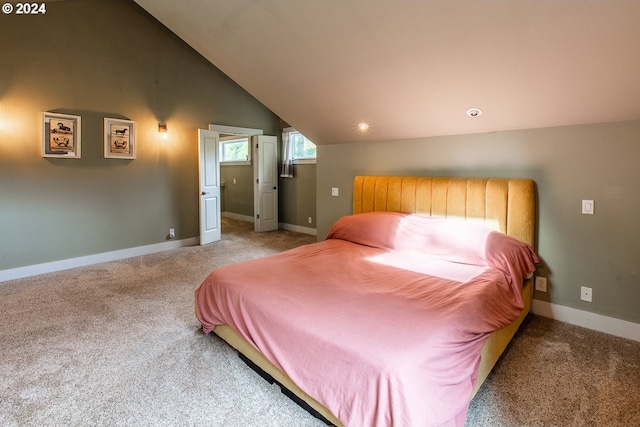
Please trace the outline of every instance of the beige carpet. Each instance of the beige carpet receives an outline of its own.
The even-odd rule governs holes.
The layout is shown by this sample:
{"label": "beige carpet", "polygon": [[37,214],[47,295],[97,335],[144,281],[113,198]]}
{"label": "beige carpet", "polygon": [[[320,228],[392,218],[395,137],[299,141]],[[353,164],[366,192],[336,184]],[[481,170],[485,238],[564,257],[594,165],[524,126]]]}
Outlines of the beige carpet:
{"label": "beige carpet", "polygon": [[[315,237],[284,231],[255,234],[250,224],[224,219],[222,241],[203,247],[191,247],[29,278],[0,283],[0,426],[318,426],[323,425],[246,367],[226,344],[214,335],[203,335],[193,313],[193,291],[211,270],[230,263],[266,255],[315,241]],[[640,344],[533,316],[525,325],[472,403],[466,426],[640,426]]]}
{"label": "beige carpet", "polygon": [[466,425],[475,427],[548,426],[628,426],[640,426],[640,343],[620,338],[537,316],[529,316],[487,380],[471,403]]}

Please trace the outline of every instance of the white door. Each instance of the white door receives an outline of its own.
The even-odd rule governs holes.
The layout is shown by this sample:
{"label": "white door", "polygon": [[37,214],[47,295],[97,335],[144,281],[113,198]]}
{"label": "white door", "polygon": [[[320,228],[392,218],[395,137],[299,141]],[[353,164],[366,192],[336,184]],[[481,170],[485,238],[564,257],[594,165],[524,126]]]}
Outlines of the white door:
{"label": "white door", "polygon": [[251,138],[254,149],[254,177],[255,181],[254,200],[254,210],[255,214],[254,231],[259,232],[278,230],[278,182],[277,159],[277,138],[273,136],[258,135]]}
{"label": "white door", "polygon": [[219,133],[214,131],[198,129],[199,165],[199,189],[200,193],[199,200],[200,222],[200,244],[202,245],[217,241],[221,239],[221,221],[220,184],[220,174],[218,154],[219,142]]}

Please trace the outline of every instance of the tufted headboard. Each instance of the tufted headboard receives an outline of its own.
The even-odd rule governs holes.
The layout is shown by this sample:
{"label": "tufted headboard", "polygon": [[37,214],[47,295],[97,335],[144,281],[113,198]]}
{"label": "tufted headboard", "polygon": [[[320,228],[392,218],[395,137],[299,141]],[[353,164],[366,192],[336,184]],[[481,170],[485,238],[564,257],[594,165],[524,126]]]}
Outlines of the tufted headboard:
{"label": "tufted headboard", "polygon": [[354,180],[353,195],[353,213],[377,211],[391,211],[417,213],[436,217],[457,218],[480,223],[486,226],[517,238],[535,248],[535,188],[532,179],[510,178],[476,178],[377,176],[356,176]]}

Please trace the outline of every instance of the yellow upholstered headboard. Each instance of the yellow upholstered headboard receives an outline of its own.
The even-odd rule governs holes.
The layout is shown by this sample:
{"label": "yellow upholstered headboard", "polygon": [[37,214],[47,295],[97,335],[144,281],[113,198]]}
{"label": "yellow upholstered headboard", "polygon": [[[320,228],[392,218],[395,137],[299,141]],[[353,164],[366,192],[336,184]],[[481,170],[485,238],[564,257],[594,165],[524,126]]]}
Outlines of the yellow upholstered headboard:
{"label": "yellow upholstered headboard", "polygon": [[457,218],[480,223],[486,226],[517,238],[535,248],[535,192],[534,183],[531,179],[493,178],[412,177],[370,176],[356,176],[354,180],[353,197],[353,213],[377,211],[391,211],[415,213],[436,217]]}

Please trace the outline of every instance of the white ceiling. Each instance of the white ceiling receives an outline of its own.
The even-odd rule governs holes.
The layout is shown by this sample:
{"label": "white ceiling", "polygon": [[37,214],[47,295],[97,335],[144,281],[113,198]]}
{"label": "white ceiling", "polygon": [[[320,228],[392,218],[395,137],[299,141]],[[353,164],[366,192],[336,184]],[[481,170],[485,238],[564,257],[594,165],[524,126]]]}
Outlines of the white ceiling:
{"label": "white ceiling", "polygon": [[[640,0],[207,0],[134,0],[277,115],[318,144],[398,139],[640,119]],[[480,108],[484,114],[473,119],[465,114],[472,107]],[[365,133],[357,131],[357,123],[367,121],[371,128]]]}

